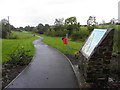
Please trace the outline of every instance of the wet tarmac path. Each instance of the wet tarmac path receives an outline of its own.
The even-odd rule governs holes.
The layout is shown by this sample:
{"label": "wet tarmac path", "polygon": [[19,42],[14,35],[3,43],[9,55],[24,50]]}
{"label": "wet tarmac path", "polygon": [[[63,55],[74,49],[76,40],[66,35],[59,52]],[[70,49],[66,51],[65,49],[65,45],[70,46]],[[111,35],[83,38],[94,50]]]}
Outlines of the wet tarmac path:
{"label": "wet tarmac path", "polygon": [[42,40],[41,36],[40,39],[36,40],[33,42],[35,49],[35,54],[34,59],[26,69],[11,83],[9,84],[7,88],[78,88],[78,84],[74,73],[72,68],[69,62],[66,57],[56,50],[43,43],[42,44],[41,38]]}

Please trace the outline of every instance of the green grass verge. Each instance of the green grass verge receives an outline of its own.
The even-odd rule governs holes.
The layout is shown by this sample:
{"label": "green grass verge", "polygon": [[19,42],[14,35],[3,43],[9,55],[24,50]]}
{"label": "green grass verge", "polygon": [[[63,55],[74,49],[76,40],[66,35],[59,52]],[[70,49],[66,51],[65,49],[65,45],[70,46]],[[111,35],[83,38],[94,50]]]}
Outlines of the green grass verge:
{"label": "green grass verge", "polygon": [[32,52],[28,53],[33,56],[34,54],[34,47],[32,43],[34,40],[38,38],[39,37],[32,36],[32,34],[28,32],[29,33],[21,32],[13,32],[13,34],[17,35],[17,39],[2,39],[2,63],[7,62],[5,61],[9,61],[7,60],[8,54],[9,54],[15,50],[16,50],[18,46],[23,46],[26,50],[30,50]]}
{"label": "green grass verge", "polygon": [[[40,36],[44,37],[43,42],[57,49],[63,53],[66,54],[66,45],[63,44],[61,37],[53,37],[42,35]],[[77,42],[71,41],[71,39],[69,39],[68,42],[68,54],[72,55],[81,48],[81,47],[83,43],[84,42],[79,42],[81,41]]]}
{"label": "green grass verge", "polygon": [[[65,44],[64,46],[60,37],[53,37],[42,35],[44,37],[43,42],[44,42],[49,45],[59,50],[64,53],[66,53],[66,48]],[[115,52],[120,51],[119,49],[118,51],[118,44],[119,46],[118,41],[119,41],[118,38],[119,40],[118,35],[118,31],[120,31],[120,25],[111,25],[113,26],[109,25],[106,25],[102,26],[98,26],[95,28],[110,28],[111,27],[115,29],[114,42],[113,48],[113,52]],[[78,41],[80,42],[72,41],[71,42],[70,38],[68,44],[69,50],[68,54],[74,54],[74,52],[78,51],[81,47],[84,41]],[[85,27],[81,27],[81,30],[86,30],[89,28]]]}

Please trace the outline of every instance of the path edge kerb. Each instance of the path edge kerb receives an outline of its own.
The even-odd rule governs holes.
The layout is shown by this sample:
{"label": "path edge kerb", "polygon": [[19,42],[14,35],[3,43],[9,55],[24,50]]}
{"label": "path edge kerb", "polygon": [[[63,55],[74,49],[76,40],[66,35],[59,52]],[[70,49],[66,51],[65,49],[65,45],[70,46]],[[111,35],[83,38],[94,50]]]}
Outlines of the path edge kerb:
{"label": "path edge kerb", "polygon": [[45,44],[59,52],[61,54],[67,59],[71,66],[73,70],[75,76],[77,80],[78,85],[79,89],[80,87],[79,81],[75,72],[76,72],[72,63],[68,57],[63,53],[57,49],[51,46],[50,46],[47,44],[43,42]]}
{"label": "path edge kerb", "polygon": [[[32,63],[35,57],[35,52],[34,52],[34,56],[32,58],[31,62],[6,87],[3,88],[3,90],[11,85],[28,67]],[[34,46],[34,45],[33,45]],[[35,48],[35,47],[34,48]]]}

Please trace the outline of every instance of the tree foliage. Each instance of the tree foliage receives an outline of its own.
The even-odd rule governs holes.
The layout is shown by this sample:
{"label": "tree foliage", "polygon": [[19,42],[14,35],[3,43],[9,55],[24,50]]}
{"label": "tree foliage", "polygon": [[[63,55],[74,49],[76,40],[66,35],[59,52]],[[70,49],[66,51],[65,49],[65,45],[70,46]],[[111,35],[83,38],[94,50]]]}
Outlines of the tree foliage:
{"label": "tree foliage", "polygon": [[45,32],[44,25],[40,23],[40,25],[39,23],[37,27],[37,31],[39,34],[43,34]]}
{"label": "tree foliage", "polygon": [[94,16],[89,16],[89,19],[87,21],[87,25],[89,26],[93,26],[97,24],[96,19],[96,17]]}
{"label": "tree foliage", "polygon": [[95,27],[98,23],[96,21],[96,17],[94,16],[89,16],[88,20],[87,21],[88,30],[91,32]]}
{"label": "tree foliage", "polygon": [[27,31],[32,31],[33,27],[31,27],[28,25],[29,26],[25,26],[24,30]]}
{"label": "tree foliage", "polygon": [[46,31],[50,29],[50,28],[49,24],[45,24],[44,29]]}
{"label": "tree foliage", "polygon": [[79,31],[80,27],[80,23],[77,22],[77,18],[75,17],[70,17],[66,19],[65,22],[65,27],[68,31],[68,34],[71,35],[73,31],[74,30]]}
{"label": "tree foliage", "polygon": [[[2,32],[2,36],[0,37],[5,38],[7,38],[8,34],[9,36],[11,32],[10,27],[10,25],[8,21],[9,20],[3,19],[2,19],[0,23],[1,23],[2,27],[1,32]],[[12,26],[12,28],[13,28],[13,27]]]}
{"label": "tree foliage", "polygon": [[54,25],[54,29],[55,31],[59,31],[62,30],[60,31],[64,30],[63,21],[65,20],[62,18],[58,18],[60,19],[55,19]]}

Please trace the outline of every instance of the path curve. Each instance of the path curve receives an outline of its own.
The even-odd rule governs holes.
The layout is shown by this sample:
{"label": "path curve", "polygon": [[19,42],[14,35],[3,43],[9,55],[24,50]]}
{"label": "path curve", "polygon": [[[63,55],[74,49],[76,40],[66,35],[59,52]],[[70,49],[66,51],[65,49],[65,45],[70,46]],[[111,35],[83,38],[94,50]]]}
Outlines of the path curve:
{"label": "path curve", "polygon": [[42,40],[42,37],[38,38],[40,39],[34,41],[33,43],[35,48],[35,52],[34,59],[26,69],[11,83],[6,87],[8,88],[78,88],[78,85],[76,77],[70,64],[66,57],[56,50],[43,43],[41,40]]}

